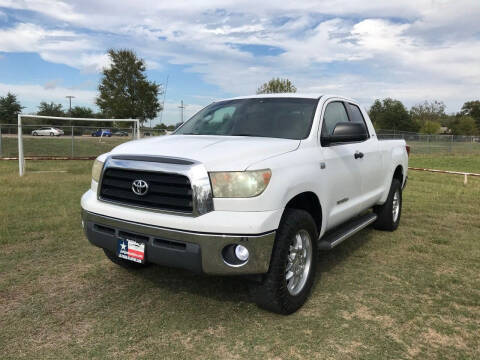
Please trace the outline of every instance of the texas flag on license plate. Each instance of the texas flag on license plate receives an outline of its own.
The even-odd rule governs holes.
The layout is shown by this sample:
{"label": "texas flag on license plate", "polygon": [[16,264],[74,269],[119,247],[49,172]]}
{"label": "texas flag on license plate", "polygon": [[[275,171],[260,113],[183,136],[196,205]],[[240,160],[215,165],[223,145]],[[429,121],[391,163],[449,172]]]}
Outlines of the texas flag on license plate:
{"label": "texas flag on license plate", "polygon": [[144,263],[145,257],[145,244],[141,243],[128,239],[118,239],[118,257],[139,263]]}

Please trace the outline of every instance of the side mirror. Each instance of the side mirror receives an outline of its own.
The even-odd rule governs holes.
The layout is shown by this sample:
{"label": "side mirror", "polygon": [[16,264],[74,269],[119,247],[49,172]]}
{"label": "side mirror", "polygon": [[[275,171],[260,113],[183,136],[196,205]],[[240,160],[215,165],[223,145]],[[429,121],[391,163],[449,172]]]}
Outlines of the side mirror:
{"label": "side mirror", "polygon": [[368,133],[366,128],[363,123],[353,122],[341,122],[337,123],[333,131],[332,135],[324,136],[321,137],[321,142],[323,146],[327,146],[333,143],[360,142],[368,139]]}

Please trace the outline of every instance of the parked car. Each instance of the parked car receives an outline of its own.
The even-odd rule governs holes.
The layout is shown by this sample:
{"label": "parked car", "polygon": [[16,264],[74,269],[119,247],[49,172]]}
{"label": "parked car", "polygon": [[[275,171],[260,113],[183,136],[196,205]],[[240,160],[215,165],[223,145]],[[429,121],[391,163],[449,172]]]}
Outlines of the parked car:
{"label": "parked car", "polygon": [[103,249],[107,257],[117,265],[128,268],[140,268],[149,263],[182,268],[214,275],[247,275],[253,298],[259,306],[278,313],[287,314],[294,312],[304,304],[315,282],[319,250],[329,251],[371,223],[378,230],[394,231],[399,225],[402,208],[402,191],[407,182],[408,148],[404,140],[379,140],[367,112],[354,100],[336,96],[316,96],[293,94],[271,94],[237,98],[212,103],[196,114],[170,136],[156,137],[125,143],[98,157],[93,165],[91,188],[81,198],[83,226],[86,235],[91,243]]}
{"label": "parked car", "polygon": [[127,131],[122,131],[118,130],[112,133],[113,136],[121,136],[119,137],[127,136],[129,135]]}
{"label": "parked car", "polygon": [[52,127],[42,127],[42,128],[34,130],[33,130],[31,134],[34,136],[59,136],[64,135],[64,131],[60,129]]}
{"label": "parked car", "polygon": [[91,136],[94,137],[99,137],[101,136],[106,137],[111,137],[112,135],[110,129],[97,129],[96,131],[92,132]]}

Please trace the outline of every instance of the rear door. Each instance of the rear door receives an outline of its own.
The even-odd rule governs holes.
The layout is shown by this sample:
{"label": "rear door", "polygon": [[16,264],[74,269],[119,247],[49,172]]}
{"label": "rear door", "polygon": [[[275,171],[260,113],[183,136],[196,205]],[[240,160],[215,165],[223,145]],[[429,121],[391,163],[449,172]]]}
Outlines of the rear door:
{"label": "rear door", "polygon": [[[349,219],[357,214],[362,192],[362,183],[360,162],[355,159],[354,154],[359,148],[358,143],[340,143],[327,146],[321,146],[320,150],[323,154],[324,164],[324,173],[326,181],[322,182],[328,186],[328,207],[329,211],[327,229],[331,228]],[[337,123],[350,121],[345,103],[341,100],[333,99],[325,103],[322,115],[321,135],[331,135]]]}

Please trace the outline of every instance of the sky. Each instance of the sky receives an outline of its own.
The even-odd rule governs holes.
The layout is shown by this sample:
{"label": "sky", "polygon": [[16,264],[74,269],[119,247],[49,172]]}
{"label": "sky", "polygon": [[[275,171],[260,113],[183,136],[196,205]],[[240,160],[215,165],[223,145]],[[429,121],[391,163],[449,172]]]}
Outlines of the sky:
{"label": "sky", "polygon": [[393,97],[400,100],[408,107],[426,100],[439,100],[445,102],[448,112],[457,112],[464,102],[480,98],[480,0],[368,0],[283,1],[223,0],[194,1],[98,0],[62,1],[52,0],[0,0],[0,97],[9,91],[17,94],[26,112],[35,112],[40,101],[61,103],[68,109],[67,95],[74,95],[73,105],[95,107],[95,99],[102,69],[110,65],[106,50],[123,48],[132,49],[146,62],[148,79],[164,85],[168,76],[165,110],[153,123],[164,122],[172,125],[180,120],[180,100],[185,102],[185,119],[213,101],[234,96],[254,94],[259,86],[273,77],[289,78],[301,93],[336,94],[354,98],[368,108],[375,98]]}

